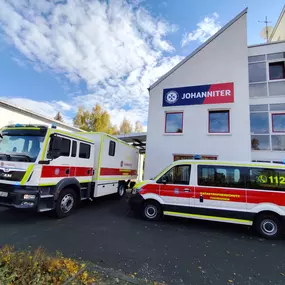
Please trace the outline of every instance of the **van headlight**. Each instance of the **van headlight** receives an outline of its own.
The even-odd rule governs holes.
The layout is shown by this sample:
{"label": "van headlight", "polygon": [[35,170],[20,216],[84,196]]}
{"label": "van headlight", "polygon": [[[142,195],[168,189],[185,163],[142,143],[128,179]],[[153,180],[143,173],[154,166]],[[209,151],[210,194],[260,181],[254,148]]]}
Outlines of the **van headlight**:
{"label": "van headlight", "polygon": [[140,187],[136,188],[133,188],[132,193],[132,194],[136,194],[140,192],[142,188]]}

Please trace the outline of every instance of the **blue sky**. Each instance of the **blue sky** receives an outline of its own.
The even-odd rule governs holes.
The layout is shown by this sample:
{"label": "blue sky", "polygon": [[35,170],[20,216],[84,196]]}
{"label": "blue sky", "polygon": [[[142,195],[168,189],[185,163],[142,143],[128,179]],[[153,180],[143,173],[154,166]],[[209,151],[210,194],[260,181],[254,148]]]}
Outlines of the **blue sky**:
{"label": "blue sky", "polygon": [[113,123],[119,125],[125,116],[134,123],[138,120],[147,124],[148,97],[147,89],[150,84],[166,72],[245,8],[248,7],[248,45],[264,42],[259,34],[265,24],[257,22],[267,17],[274,25],[284,5],[284,0],[244,0],[232,1],[222,0],[218,1],[206,0],[197,1],[183,0],[150,0],[146,1],[136,0],[111,0],[107,1],[89,0],[48,1],[38,0],[5,0],[0,2],[0,60],[1,64],[0,75],[0,99],[52,117],[59,111],[63,114],[66,122],[71,123],[78,106],[89,108],[99,102],[110,112]]}

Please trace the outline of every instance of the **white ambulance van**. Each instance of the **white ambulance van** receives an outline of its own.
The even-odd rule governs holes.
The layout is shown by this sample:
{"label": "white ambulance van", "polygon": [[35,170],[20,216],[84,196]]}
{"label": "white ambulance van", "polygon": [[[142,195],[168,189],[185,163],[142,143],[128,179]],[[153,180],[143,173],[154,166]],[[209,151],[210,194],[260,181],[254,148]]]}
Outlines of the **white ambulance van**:
{"label": "white ambulance van", "polygon": [[119,197],[123,196],[130,182],[137,180],[139,150],[124,142],[104,133],[71,133],[59,130],[55,127],[51,127],[32,125],[21,125],[17,124],[2,128],[0,135],[0,206],[28,209],[33,209],[40,212],[47,211],[53,211],[57,217],[65,217],[71,213],[80,201],[111,194],[115,194]]}
{"label": "white ambulance van", "polygon": [[135,211],[139,213],[147,220],[158,220],[164,215],[222,222],[254,226],[260,235],[266,238],[276,238],[283,232],[285,215],[285,165],[265,163],[253,163],[229,162],[204,160],[178,160],[172,164],[163,171],[155,178],[138,184],[134,187],[133,194],[129,199],[130,207]]}

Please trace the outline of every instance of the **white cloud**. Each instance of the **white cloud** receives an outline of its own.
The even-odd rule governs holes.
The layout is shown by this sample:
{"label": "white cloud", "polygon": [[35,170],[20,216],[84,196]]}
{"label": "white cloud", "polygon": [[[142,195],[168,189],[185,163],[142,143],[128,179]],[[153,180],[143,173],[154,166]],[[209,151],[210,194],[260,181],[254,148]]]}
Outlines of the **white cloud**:
{"label": "white cloud", "polygon": [[195,30],[191,32],[184,35],[181,43],[182,47],[183,47],[188,44],[192,41],[196,41],[197,40],[201,43],[205,42],[205,41],[217,32],[221,27],[221,25],[218,20],[219,16],[215,11],[210,17],[205,17],[202,21],[197,24],[198,28]]}
{"label": "white cloud", "polygon": [[[87,95],[79,95],[68,97],[66,102],[58,101],[55,105],[63,111],[72,111],[74,107],[82,104],[88,108],[97,103],[105,104],[112,115],[112,120],[117,124],[124,114],[134,122],[138,118],[143,122],[147,121],[148,99],[148,93],[147,88],[182,59],[181,57],[172,55],[175,49],[165,38],[170,33],[175,31],[176,27],[161,19],[155,18],[135,1],[131,4],[125,0],[111,0],[107,2],[96,0],[43,1],[33,0],[28,1],[4,0],[0,2],[0,26],[5,36],[32,65],[36,71],[51,70],[57,74],[61,74],[74,83],[85,82],[88,89]],[[46,112],[31,101],[29,106],[35,110]],[[48,104],[53,107],[55,102],[40,102],[40,104]]]}

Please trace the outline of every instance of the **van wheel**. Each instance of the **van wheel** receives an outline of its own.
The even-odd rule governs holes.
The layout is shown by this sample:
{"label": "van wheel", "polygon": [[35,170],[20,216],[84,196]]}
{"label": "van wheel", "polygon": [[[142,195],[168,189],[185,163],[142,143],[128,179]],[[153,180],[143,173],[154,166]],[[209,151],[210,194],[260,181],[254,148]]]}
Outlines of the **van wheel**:
{"label": "van wheel", "polygon": [[281,221],[280,220],[277,216],[270,214],[260,214],[256,219],[254,223],[254,226],[259,235],[267,239],[275,239],[279,237],[282,231]]}
{"label": "van wheel", "polygon": [[62,190],[56,202],[54,213],[57,218],[63,218],[71,214],[74,210],[76,206],[77,202],[77,196],[74,190],[72,189],[67,188],[63,190]]}
{"label": "van wheel", "polygon": [[156,221],[161,219],[162,215],[162,210],[161,206],[158,202],[152,201],[146,201],[143,207],[143,209],[142,214],[144,219],[149,220]]}
{"label": "van wheel", "polygon": [[122,198],[125,194],[126,190],[126,187],[124,183],[120,183],[122,184],[119,184],[117,193],[116,194],[116,195],[118,199]]}

